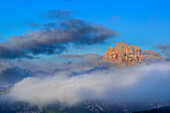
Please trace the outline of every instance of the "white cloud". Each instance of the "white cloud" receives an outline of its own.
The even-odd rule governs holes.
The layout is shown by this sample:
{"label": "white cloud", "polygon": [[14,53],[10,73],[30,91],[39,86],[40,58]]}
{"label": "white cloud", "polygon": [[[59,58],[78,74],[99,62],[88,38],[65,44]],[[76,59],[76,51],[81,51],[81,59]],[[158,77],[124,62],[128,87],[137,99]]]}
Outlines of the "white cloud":
{"label": "white cloud", "polygon": [[[90,73],[83,74],[70,77],[67,73],[58,73],[54,76],[40,77],[28,77],[17,83],[14,86],[11,90],[8,96],[12,98],[13,100],[18,101],[22,101],[27,102],[31,104],[45,105],[50,104],[54,102],[59,102],[63,104],[71,105],[76,104],[85,100],[98,99],[103,99],[107,100],[108,99],[114,101],[124,101],[122,102],[128,101],[132,98],[137,101],[142,100],[142,98],[152,99],[156,98],[156,97],[147,95],[149,94],[152,95],[156,89],[152,89],[156,84],[161,83],[167,80],[170,80],[170,63],[166,63],[162,64],[144,65],[122,69],[96,70]],[[169,90],[158,88],[158,91],[163,91],[170,94]],[[162,87],[169,87],[168,82],[160,85]],[[161,97],[164,95],[158,93],[157,97]],[[144,91],[149,91],[148,94]],[[170,99],[168,96],[166,98]]]}

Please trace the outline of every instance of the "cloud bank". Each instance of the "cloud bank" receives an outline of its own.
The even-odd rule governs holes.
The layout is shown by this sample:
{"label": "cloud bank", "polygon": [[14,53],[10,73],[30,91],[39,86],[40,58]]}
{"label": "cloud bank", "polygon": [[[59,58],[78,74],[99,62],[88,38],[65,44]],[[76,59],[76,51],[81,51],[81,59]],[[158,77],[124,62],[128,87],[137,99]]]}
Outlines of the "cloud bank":
{"label": "cloud bank", "polygon": [[122,103],[138,101],[138,103],[143,102],[150,102],[155,99],[166,100],[166,101],[170,100],[169,96],[170,92],[168,88],[170,86],[168,82],[170,79],[169,73],[170,71],[170,63],[145,65],[123,69],[95,70],[88,73],[82,73],[78,75],[72,75],[71,77],[69,72],[63,72],[55,73],[55,76],[41,77],[28,77],[17,83],[14,86],[11,90],[8,96],[15,101],[21,101],[31,103],[29,104],[45,105],[53,103],[58,102],[62,104],[69,105],[69,106],[80,103],[86,100],[91,100],[100,99],[109,100],[113,102],[124,102]]}
{"label": "cloud bank", "polygon": [[66,57],[58,57],[54,55],[55,56],[49,57],[45,57],[45,59],[23,59],[7,60],[9,59],[2,60],[1,58],[0,63],[0,89],[3,88],[4,84],[10,86],[26,77],[39,76],[48,76],[53,75],[58,72],[63,72],[63,71],[77,74],[79,73],[93,69],[96,65],[98,61],[99,56],[98,55],[90,54],[85,54],[85,56],[75,57],[74,58],[70,57],[64,58]]}

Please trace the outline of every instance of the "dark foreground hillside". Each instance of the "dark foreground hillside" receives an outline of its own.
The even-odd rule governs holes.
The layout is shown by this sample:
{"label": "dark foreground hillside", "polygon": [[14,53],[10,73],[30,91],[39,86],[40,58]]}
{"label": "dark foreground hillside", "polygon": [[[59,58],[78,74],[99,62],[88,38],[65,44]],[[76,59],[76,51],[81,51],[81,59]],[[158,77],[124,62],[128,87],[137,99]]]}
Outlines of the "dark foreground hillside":
{"label": "dark foreground hillside", "polygon": [[166,106],[168,107],[163,107],[155,109],[149,110],[147,110],[135,112],[133,113],[170,113],[170,106]]}
{"label": "dark foreground hillside", "polygon": [[[34,105],[35,106],[26,103],[20,102],[14,102],[16,103],[10,102],[1,102],[0,105],[0,113],[134,113],[132,112],[139,113],[169,113],[170,111],[170,107],[167,107],[156,109],[146,111],[142,111],[140,110],[151,109],[153,108],[153,105],[149,106],[150,105],[141,105],[143,106],[137,105],[121,104],[115,103],[111,103],[109,104],[102,101],[86,101],[86,102],[76,105],[70,107],[63,105],[57,104],[57,103],[41,107],[42,106]],[[139,111],[140,112],[135,112],[135,111]]]}

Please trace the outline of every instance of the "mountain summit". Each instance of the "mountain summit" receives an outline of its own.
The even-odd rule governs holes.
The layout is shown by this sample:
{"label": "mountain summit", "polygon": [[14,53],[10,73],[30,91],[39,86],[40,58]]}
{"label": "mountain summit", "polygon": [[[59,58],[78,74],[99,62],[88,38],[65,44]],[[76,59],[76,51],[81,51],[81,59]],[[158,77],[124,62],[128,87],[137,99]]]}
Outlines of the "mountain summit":
{"label": "mountain summit", "polygon": [[100,61],[101,62],[107,62],[113,64],[117,64],[122,66],[129,65],[133,65],[141,63],[145,63],[144,62],[145,59],[154,58],[161,58],[161,57],[160,53],[145,49],[145,51],[141,51],[143,50],[138,46],[133,45],[129,45],[123,42],[118,42],[120,43],[116,43],[115,47],[109,47],[106,53]]}

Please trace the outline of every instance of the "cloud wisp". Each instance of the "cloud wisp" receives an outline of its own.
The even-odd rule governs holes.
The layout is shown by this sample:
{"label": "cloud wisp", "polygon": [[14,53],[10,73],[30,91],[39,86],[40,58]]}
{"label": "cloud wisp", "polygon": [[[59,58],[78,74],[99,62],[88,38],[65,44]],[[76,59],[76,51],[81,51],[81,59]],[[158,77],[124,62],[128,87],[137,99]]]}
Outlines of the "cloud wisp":
{"label": "cloud wisp", "polygon": [[68,10],[53,10],[49,11],[42,16],[48,19],[61,19],[70,17],[72,13],[72,11]]}
{"label": "cloud wisp", "polygon": [[96,59],[100,59],[102,56],[89,53],[90,54],[68,54],[60,55],[57,57],[64,58],[83,58]]}
{"label": "cloud wisp", "polygon": [[[69,76],[68,73],[60,72],[55,74],[55,76],[41,77],[30,77],[26,78],[19,82],[15,84],[8,95],[12,100],[17,101],[27,102],[34,105],[36,104],[41,106],[57,102],[71,106],[82,102],[86,100],[93,100],[100,99],[109,100],[113,102],[132,102],[136,101],[140,103],[141,102],[150,102],[155,99],[166,100],[170,100],[169,96],[170,92],[167,88],[169,87],[168,80],[170,80],[169,74],[170,70],[170,63],[145,65],[123,69],[96,70],[89,73],[84,73],[74,76]],[[162,90],[164,93],[162,94]]]}
{"label": "cloud wisp", "polygon": [[170,44],[164,45],[159,44],[158,46],[157,44],[155,48],[161,50],[161,52],[165,55],[168,60],[170,60]]}

